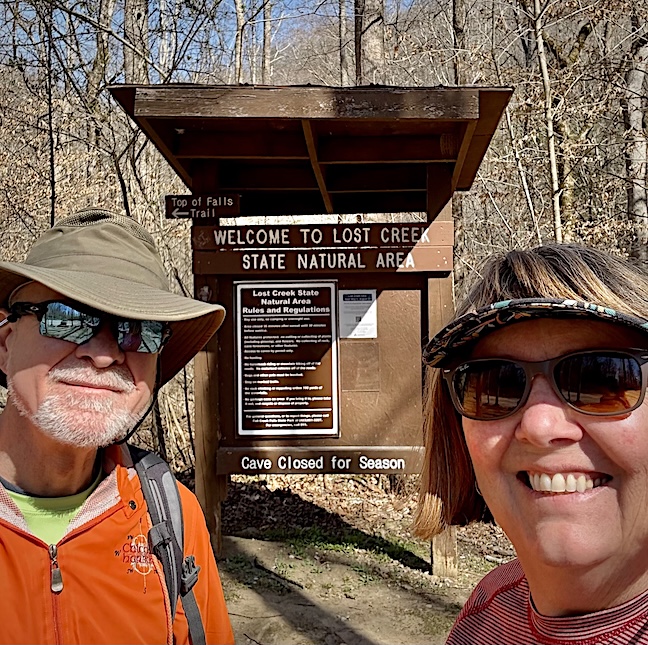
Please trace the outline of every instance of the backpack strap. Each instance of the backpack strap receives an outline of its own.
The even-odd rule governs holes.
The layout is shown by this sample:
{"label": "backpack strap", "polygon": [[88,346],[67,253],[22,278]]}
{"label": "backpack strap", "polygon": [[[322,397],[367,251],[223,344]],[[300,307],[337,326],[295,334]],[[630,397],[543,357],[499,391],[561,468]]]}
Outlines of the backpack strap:
{"label": "backpack strap", "polygon": [[155,453],[129,446],[136,470],[139,476],[152,524],[148,537],[150,547],[162,564],[172,612],[172,621],[175,617],[178,597],[180,597],[187,619],[192,645],[205,645],[205,635],[201,615],[192,589],[197,580],[200,567],[196,564],[193,554],[183,558],[184,548],[184,531],[181,501],[175,478],[168,464]]}

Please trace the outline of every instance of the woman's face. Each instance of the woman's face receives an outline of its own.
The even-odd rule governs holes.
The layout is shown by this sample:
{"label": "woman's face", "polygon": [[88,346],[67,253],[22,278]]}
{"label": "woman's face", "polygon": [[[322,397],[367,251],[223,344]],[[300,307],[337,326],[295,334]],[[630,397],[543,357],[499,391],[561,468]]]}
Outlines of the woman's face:
{"label": "woman's face", "polygon": [[[491,421],[463,420],[463,429],[480,489],[490,509],[515,546],[523,566],[580,567],[611,575],[648,570],[648,398],[636,411],[613,417],[589,416],[570,408],[556,394],[542,374],[534,378],[527,404],[510,417]],[[481,340],[472,354],[473,358],[499,357],[533,361],[547,360],[579,349],[647,347],[645,336],[626,328],[606,322],[539,319],[515,324],[492,333]],[[529,475],[564,476],[592,480],[594,487],[581,492],[545,492],[533,490],[529,484]]]}

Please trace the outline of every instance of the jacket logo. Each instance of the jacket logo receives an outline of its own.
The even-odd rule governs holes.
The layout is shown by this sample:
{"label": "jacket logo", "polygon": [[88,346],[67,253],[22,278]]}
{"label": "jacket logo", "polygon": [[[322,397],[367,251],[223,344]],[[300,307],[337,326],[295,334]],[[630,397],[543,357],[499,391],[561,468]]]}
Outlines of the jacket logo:
{"label": "jacket logo", "polygon": [[153,557],[149,550],[148,539],[144,534],[137,535],[128,535],[127,540],[123,545],[121,550],[115,550],[115,557],[122,557],[122,562],[130,565],[126,573],[131,573],[136,572],[145,576],[154,570]]}

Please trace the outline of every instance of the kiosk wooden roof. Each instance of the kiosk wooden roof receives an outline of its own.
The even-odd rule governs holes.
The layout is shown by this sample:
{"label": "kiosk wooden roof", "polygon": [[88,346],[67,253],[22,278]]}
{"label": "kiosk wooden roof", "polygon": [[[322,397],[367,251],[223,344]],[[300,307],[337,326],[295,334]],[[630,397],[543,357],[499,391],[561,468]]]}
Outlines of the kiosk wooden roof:
{"label": "kiosk wooden roof", "polygon": [[430,220],[440,212],[455,190],[469,190],[511,94],[512,88],[452,87],[408,88],[379,86],[340,88],[310,86],[298,87],[176,85],[137,86],[121,85],[109,88],[113,96],[154,143],[193,193],[219,191],[240,194],[241,215],[277,215],[337,213],[427,211]]}

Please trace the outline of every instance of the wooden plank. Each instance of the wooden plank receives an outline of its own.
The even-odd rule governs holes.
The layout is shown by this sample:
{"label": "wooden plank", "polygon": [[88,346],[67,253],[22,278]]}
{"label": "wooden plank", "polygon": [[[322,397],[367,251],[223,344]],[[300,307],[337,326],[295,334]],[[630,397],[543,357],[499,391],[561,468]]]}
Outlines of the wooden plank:
{"label": "wooden plank", "polygon": [[132,116],[138,118],[172,117],[209,117],[213,118],[234,117],[283,119],[295,118],[302,119],[423,119],[456,120],[473,119],[479,117],[479,90],[475,88],[425,88],[367,87],[341,88],[319,87],[270,87],[162,85],[136,87]]}
{"label": "wooden plank", "polygon": [[461,141],[461,146],[454,167],[451,182],[452,193],[455,190],[465,161],[470,148],[473,135],[477,126],[478,121],[474,120],[466,123],[464,130],[464,134]]}
{"label": "wooden plank", "polygon": [[431,338],[451,320],[454,312],[453,291],[453,282],[452,275],[441,277],[437,276],[428,279],[428,330],[429,338]]}
{"label": "wooden plank", "polygon": [[[255,192],[250,191],[243,193],[241,199],[241,216],[297,215],[317,215],[325,213],[325,208],[319,191],[293,190],[285,196],[279,191],[260,190]],[[332,200],[335,213],[383,213],[426,212],[426,193],[422,191],[408,191],[403,192],[369,193],[343,193],[332,195]]]}
{"label": "wooden plank", "polygon": [[319,190],[315,191],[297,190],[291,191],[288,198],[275,191],[259,191],[243,193],[241,201],[241,216],[295,215],[324,214],[325,208]]}
{"label": "wooden plank", "polygon": [[138,124],[148,137],[178,174],[184,183],[190,188],[192,187],[192,178],[191,174],[181,161],[176,158],[174,153],[170,146],[173,137],[171,131],[167,129],[160,129],[159,124],[153,125],[147,119],[143,118],[138,120]]}
{"label": "wooden plank", "polygon": [[471,145],[467,154],[456,184],[457,190],[467,190],[472,186],[478,170],[495,133],[503,113],[513,92],[512,88],[496,88],[480,91],[480,110],[479,121],[471,140]]}
{"label": "wooden plank", "polygon": [[448,164],[444,165],[438,164],[430,164],[427,169],[428,175],[426,209],[428,216],[428,221],[432,221],[444,208],[450,202],[453,193],[452,186],[452,182],[453,166]]}
{"label": "wooden plank", "polygon": [[298,162],[294,161],[286,161],[282,163],[244,162],[230,161],[222,164],[221,173],[221,185],[224,190],[241,191],[252,191],[267,190],[271,191],[284,190],[288,191],[295,190],[319,190],[318,185],[308,160]]}
{"label": "wooden plank", "polygon": [[195,274],[212,275],[251,275],[284,274],[315,275],[349,273],[358,273],[443,272],[452,271],[453,248],[449,246],[416,246],[409,251],[396,249],[315,250],[311,249],[293,250],[259,250],[214,252],[204,251],[195,251],[193,258],[193,269]]}
{"label": "wooden plank", "polygon": [[460,142],[453,137],[433,136],[394,136],[389,138],[368,136],[358,137],[333,137],[321,138],[319,144],[319,160],[323,164],[372,163],[406,163],[410,162],[427,163],[454,161],[459,151]]}
{"label": "wooden plank", "polygon": [[[454,223],[452,212],[452,198],[442,209],[439,214],[435,217],[434,222],[441,222]],[[453,238],[451,242],[454,246],[454,230],[453,233]]]}
{"label": "wooden plank", "polygon": [[181,134],[176,134],[174,140],[174,148],[175,156],[179,158],[214,159],[309,159],[309,153],[303,136],[290,132],[274,132],[270,131],[254,134],[237,134],[217,132],[206,132],[198,130],[186,130]]}
{"label": "wooden plank", "polygon": [[214,251],[252,249],[257,249],[338,248],[366,248],[373,247],[411,249],[414,245],[427,246],[451,246],[453,242],[453,221],[436,221],[429,224],[422,222],[400,223],[380,223],[327,225],[265,225],[243,226],[193,226],[191,232],[193,249],[204,251]]}
{"label": "wooden plank", "polygon": [[330,214],[334,212],[330,196],[328,192],[325,179],[318,157],[317,143],[314,136],[309,121],[304,119],[302,122],[302,126],[310,160],[313,172],[317,182],[323,202],[326,208],[326,212]]}
{"label": "wooden plank", "polygon": [[426,212],[426,193],[422,191],[403,191],[401,192],[371,193],[337,193],[333,195],[333,203],[337,213],[387,213]]}
{"label": "wooden plank", "polygon": [[330,192],[352,192],[375,191],[381,192],[392,191],[426,190],[426,182],[427,176],[425,164],[372,164],[370,165],[332,165],[327,168],[327,185]]}

